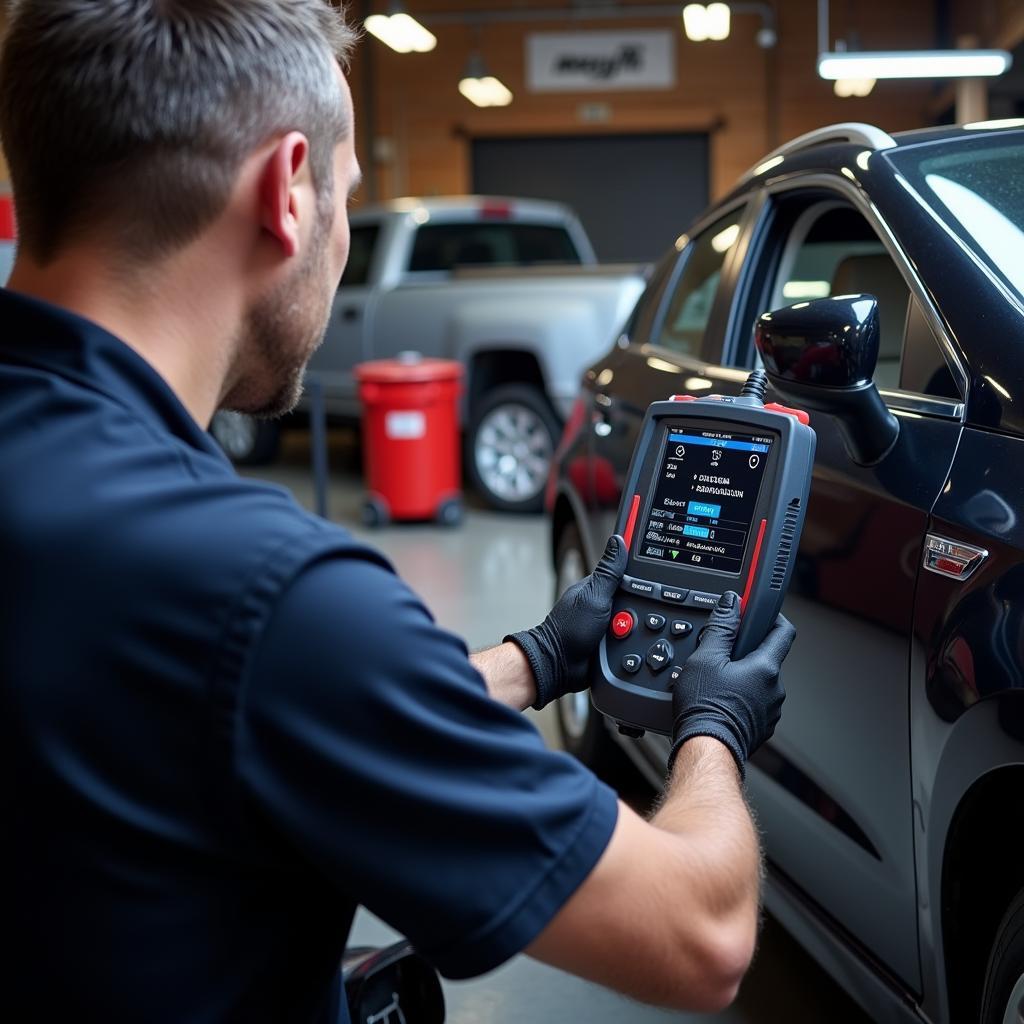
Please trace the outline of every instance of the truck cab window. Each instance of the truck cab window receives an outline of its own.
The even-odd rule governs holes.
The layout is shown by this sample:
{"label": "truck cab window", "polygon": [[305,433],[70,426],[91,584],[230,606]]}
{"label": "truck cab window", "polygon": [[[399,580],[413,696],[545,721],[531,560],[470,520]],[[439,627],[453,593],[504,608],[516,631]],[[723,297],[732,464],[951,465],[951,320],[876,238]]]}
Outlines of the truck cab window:
{"label": "truck cab window", "polygon": [[424,224],[416,233],[409,265],[409,272],[424,272],[450,271],[461,266],[522,266],[546,264],[579,264],[580,257],[568,233],[562,226],[481,221],[432,225]]}
{"label": "truck cab window", "polygon": [[369,280],[370,269],[380,229],[379,224],[353,225],[350,234],[350,248],[348,260],[339,287],[365,286]]}

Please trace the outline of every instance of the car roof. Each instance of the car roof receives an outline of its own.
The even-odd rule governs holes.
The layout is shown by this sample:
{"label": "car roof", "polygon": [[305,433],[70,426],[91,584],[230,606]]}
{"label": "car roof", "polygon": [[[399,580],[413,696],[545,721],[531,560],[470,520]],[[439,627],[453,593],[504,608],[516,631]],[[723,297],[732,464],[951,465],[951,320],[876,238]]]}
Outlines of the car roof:
{"label": "car roof", "polygon": [[821,170],[848,173],[842,169],[854,167],[858,157],[865,153],[881,153],[906,150],[916,146],[946,141],[955,143],[959,140],[991,134],[1019,134],[1024,138],[1024,118],[1001,121],[991,121],[962,126],[938,126],[890,134],[875,126],[856,122],[841,123],[823,127],[796,138],[772,151],[740,177],[733,189],[712,207],[717,209],[754,190],[771,178],[780,174]]}

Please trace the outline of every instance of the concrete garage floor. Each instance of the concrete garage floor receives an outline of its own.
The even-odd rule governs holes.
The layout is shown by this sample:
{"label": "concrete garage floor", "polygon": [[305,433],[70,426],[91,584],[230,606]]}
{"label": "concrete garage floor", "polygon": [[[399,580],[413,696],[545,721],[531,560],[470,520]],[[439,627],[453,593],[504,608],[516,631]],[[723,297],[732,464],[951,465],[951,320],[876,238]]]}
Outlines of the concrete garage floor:
{"label": "concrete garage floor", "polygon": [[[362,496],[358,451],[353,434],[342,431],[330,432],[331,465],[329,516],[387,554],[405,580],[421,595],[441,625],[462,635],[472,649],[492,645],[507,632],[535,624],[549,609],[553,586],[549,555],[547,521],[542,517],[516,517],[485,510],[471,500],[466,523],[452,531],[429,525],[397,525],[369,532],[360,525],[359,513]],[[643,1006],[521,956],[485,977],[466,982],[444,982],[450,1024],[572,1024],[576,1022],[630,1024],[715,1021],[727,1024],[869,1024],[869,1020],[770,917],[765,922],[757,958],[733,1007],[720,1015],[678,1014]],[[281,458],[274,466],[243,472],[287,486],[306,507],[314,507],[308,433],[293,430],[286,435]],[[372,916],[361,911],[353,930],[352,944],[381,944],[394,940],[396,934]],[[552,713],[529,713],[550,744],[558,745]],[[627,784],[623,796],[640,810],[651,794],[640,781]]]}

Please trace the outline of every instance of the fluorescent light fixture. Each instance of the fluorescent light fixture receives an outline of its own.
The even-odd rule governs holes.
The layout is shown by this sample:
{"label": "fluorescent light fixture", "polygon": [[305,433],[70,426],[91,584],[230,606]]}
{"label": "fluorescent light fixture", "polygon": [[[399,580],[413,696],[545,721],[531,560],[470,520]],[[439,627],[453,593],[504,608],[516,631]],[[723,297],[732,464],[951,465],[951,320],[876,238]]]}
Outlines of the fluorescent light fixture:
{"label": "fluorescent light fixture", "polygon": [[728,4],[719,2],[709,4],[691,3],[684,6],[682,14],[685,34],[690,41],[698,42],[710,40],[719,41],[729,38],[731,23],[731,12]]}
{"label": "fluorescent light fixture", "polygon": [[792,280],[785,283],[783,287],[783,297],[787,299],[801,300],[828,297],[831,291],[831,285],[829,281],[821,280]]}
{"label": "fluorescent light fixture", "polygon": [[367,30],[381,41],[399,53],[418,52],[429,52],[437,46],[436,36],[405,12],[400,11],[389,15],[378,14],[367,17],[364,24]]}
{"label": "fluorescent light fixture", "polygon": [[1018,128],[1024,127],[1024,118],[1013,118],[1011,119],[989,120],[965,124],[961,127],[968,130],[992,130]]}
{"label": "fluorescent light fixture", "polygon": [[705,378],[697,377],[689,377],[684,382],[684,386],[688,391],[699,390],[706,390],[712,388],[714,385],[712,381]]}
{"label": "fluorescent light fixture", "polygon": [[870,94],[877,81],[873,78],[859,79],[855,78],[841,78],[834,81],[834,92],[836,96],[841,98],[864,97]]}
{"label": "fluorescent light fixture", "polygon": [[739,234],[739,223],[731,225],[720,232],[711,239],[711,244],[714,251],[718,253],[724,253],[728,251],[735,242]]}
{"label": "fluorescent light fixture", "polygon": [[854,79],[900,79],[968,77],[991,77],[1003,74],[1011,66],[1012,58],[1008,52],[1001,50],[946,50],[942,51],[854,51],[823,53],[818,57],[818,74],[825,80]]}

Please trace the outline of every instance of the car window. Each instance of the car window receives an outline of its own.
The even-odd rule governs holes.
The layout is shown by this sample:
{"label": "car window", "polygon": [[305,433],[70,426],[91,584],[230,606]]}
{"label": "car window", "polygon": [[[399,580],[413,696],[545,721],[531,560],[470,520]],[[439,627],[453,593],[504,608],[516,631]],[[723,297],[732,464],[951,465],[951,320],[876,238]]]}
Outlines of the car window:
{"label": "car window", "polygon": [[908,310],[902,363],[900,369],[900,389],[929,396],[962,400],[962,396],[946,361],[939,343],[917,299],[912,297]]}
{"label": "car window", "polygon": [[339,287],[365,286],[368,282],[371,264],[380,230],[379,224],[352,226],[350,234],[350,247],[348,260]]}
{"label": "car window", "polygon": [[900,364],[910,291],[898,267],[866,219],[852,207],[837,202],[816,204],[796,218],[784,247],[772,293],[770,309],[828,296],[867,293],[875,296],[878,301],[880,328],[879,355],[874,380],[879,389],[899,388]]}
{"label": "car window", "polygon": [[739,238],[742,210],[736,210],[718,220],[690,242],[683,251],[682,264],[662,325],[655,342],[661,346],[684,355],[700,355],[726,257]]}
{"label": "car window", "polygon": [[482,221],[447,224],[425,224],[417,230],[408,268],[411,272],[449,271],[460,266],[524,266],[550,263],[579,264],[580,257],[568,232],[563,226]]}
{"label": "car window", "polygon": [[672,248],[666,256],[657,264],[648,281],[623,329],[622,334],[630,343],[646,342],[649,338],[662,303],[666,286],[680,257],[677,249]]}

